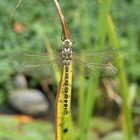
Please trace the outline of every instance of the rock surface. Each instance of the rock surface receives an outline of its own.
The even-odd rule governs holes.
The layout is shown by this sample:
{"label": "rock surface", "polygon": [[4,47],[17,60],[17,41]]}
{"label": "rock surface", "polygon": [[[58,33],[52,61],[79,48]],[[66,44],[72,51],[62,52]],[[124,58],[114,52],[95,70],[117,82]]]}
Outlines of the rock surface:
{"label": "rock surface", "polygon": [[27,81],[24,75],[20,74],[16,74],[18,75],[15,75],[13,82],[14,80],[14,84],[16,88],[21,88],[19,89],[23,88],[21,89],[26,88],[27,88]]}
{"label": "rock surface", "polygon": [[45,97],[41,91],[33,89],[17,89],[19,90],[14,90],[9,96],[9,103],[16,109],[22,112],[23,113],[30,115],[33,115],[46,114],[48,110],[48,103]]}

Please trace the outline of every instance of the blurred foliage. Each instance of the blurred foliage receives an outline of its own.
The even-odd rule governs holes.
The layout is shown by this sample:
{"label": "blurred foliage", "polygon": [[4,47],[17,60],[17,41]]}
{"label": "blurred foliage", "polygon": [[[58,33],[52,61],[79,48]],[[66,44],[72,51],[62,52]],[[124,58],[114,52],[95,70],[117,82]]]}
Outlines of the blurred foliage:
{"label": "blurred foliage", "polygon": [[53,131],[53,127],[51,123],[47,122],[44,123],[43,121],[33,121],[33,120],[29,122],[23,123],[19,121],[16,117],[12,116],[1,116],[0,119],[0,139],[2,140],[6,139],[15,140],[44,140],[48,139],[49,140],[53,140],[54,138]]}
{"label": "blurred foliage", "polygon": [[[47,0],[36,0],[30,1],[22,0],[20,5],[13,14],[11,23],[10,20],[10,15],[13,9],[16,5],[18,1],[16,0],[0,0],[0,78],[0,104],[2,104],[7,100],[7,96],[13,88],[13,83],[12,78],[17,72],[15,63],[11,60],[11,56],[17,52],[23,50],[29,52],[40,52],[45,51],[45,43],[44,39],[47,37],[51,45],[55,50],[59,48],[61,39],[61,28],[58,16],[53,1]],[[125,62],[125,66],[129,84],[130,86],[129,92],[134,96],[130,103],[134,105],[134,112],[140,114],[140,95],[135,93],[140,93],[140,54],[139,56],[140,48],[140,14],[139,10],[140,4],[140,0],[113,0],[111,12],[116,28],[119,37],[123,55]],[[83,48],[89,48],[94,47],[96,37],[95,33],[97,28],[98,8],[98,2],[96,1],[88,0],[88,11],[84,11],[84,5],[82,5],[80,0],[74,1],[76,0],[65,1],[59,0],[60,3],[64,11],[68,25],[69,25],[72,37],[72,40],[76,42],[75,47],[77,50]],[[40,137],[43,135],[38,134],[34,134]],[[1,131],[1,135],[5,135],[4,132]],[[89,43],[85,44],[86,40]],[[101,99],[100,97],[98,103]],[[88,17],[85,15],[89,15]],[[93,44],[92,46],[89,44]]]}
{"label": "blurred foliage", "polygon": [[[12,54],[19,51],[19,50],[34,51],[36,52],[45,50],[44,43],[44,37],[47,36],[52,47],[59,48],[60,44],[60,39],[61,29],[58,17],[57,12],[54,6],[53,1],[46,0],[42,0],[38,1],[37,0],[31,1],[27,1],[23,0],[20,5],[13,14],[11,23],[10,20],[10,15],[13,9],[16,5],[18,1],[16,0],[8,1],[10,0],[0,0],[0,15],[1,19],[0,26],[0,72],[1,78],[0,80],[1,90],[6,90],[7,92],[11,89],[12,85],[11,81],[11,77],[16,71],[14,65],[11,65],[11,62],[9,58]],[[139,62],[140,58],[139,52],[140,28],[140,14],[139,10],[140,2],[139,0],[125,1],[118,0],[114,0],[112,6],[112,15],[115,22],[116,28],[120,37],[121,45],[124,50],[124,54],[125,62],[127,69],[128,77],[133,81],[140,80],[140,75],[139,70],[140,66]],[[77,1],[72,0],[69,3],[61,0],[60,2],[65,13],[67,22],[68,22],[72,35],[72,40],[76,41],[75,48],[79,49],[82,47],[86,47],[83,40],[90,40],[94,45],[95,36],[95,32],[97,25],[98,10],[97,6],[97,2],[89,0],[88,7],[89,5],[89,12],[88,10],[89,17],[83,17],[87,20],[83,22],[81,16],[85,12],[79,13],[79,8],[82,8],[83,5],[79,5]],[[83,26],[86,30],[86,33],[81,33]],[[87,32],[89,38],[85,37]],[[38,5],[34,8],[33,5]],[[90,33],[91,28],[93,32]],[[92,46],[86,46],[89,47],[94,47]],[[87,28],[87,24],[89,28]]]}

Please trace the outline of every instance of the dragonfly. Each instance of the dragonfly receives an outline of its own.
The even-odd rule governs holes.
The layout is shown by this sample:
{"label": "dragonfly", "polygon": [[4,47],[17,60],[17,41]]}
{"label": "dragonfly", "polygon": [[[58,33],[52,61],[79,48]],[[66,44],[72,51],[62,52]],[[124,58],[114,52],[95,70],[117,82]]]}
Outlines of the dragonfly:
{"label": "dragonfly", "polygon": [[118,70],[116,67],[109,63],[105,63],[106,58],[109,56],[113,55],[116,51],[116,49],[105,50],[96,52],[90,51],[74,52],[73,49],[73,43],[70,39],[66,39],[64,40],[63,40],[60,48],[58,51],[58,52],[51,54],[53,53],[37,54],[30,54],[22,52],[19,55],[22,60],[25,61],[25,62],[21,64],[21,69],[30,69],[39,67],[46,66],[48,70],[54,65],[59,65],[61,68],[63,64],[65,67],[64,88],[64,112],[67,112],[68,108],[68,94],[69,88],[68,84],[69,78],[69,68],[70,64],[75,65],[80,69],[79,64],[85,69],[85,72],[89,73],[90,70],[91,72],[96,70],[100,71],[106,75],[112,75],[116,74]]}

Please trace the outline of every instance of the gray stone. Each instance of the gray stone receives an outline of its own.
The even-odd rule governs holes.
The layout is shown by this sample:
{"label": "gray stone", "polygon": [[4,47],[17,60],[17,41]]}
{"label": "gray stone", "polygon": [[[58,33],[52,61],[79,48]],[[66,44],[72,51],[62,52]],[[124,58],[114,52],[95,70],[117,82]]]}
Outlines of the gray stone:
{"label": "gray stone", "polygon": [[14,84],[16,88],[27,88],[27,81],[24,75],[22,74],[17,74],[16,76],[15,74],[14,80]]}
{"label": "gray stone", "polygon": [[17,89],[19,90],[14,90],[9,96],[9,101],[12,106],[22,112],[27,114],[31,115],[46,114],[48,110],[48,103],[45,97],[41,91],[33,89]]}

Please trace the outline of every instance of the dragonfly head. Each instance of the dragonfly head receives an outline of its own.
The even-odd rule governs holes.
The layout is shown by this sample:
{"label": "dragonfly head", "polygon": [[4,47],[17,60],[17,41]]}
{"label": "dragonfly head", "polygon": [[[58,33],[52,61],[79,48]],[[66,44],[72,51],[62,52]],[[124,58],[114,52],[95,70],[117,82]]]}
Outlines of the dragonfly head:
{"label": "dragonfly head", "polygon": [[72,48],[72,43],[69,39],[65,39],[62,43],[62,47],[67,49],[68,48]]}

